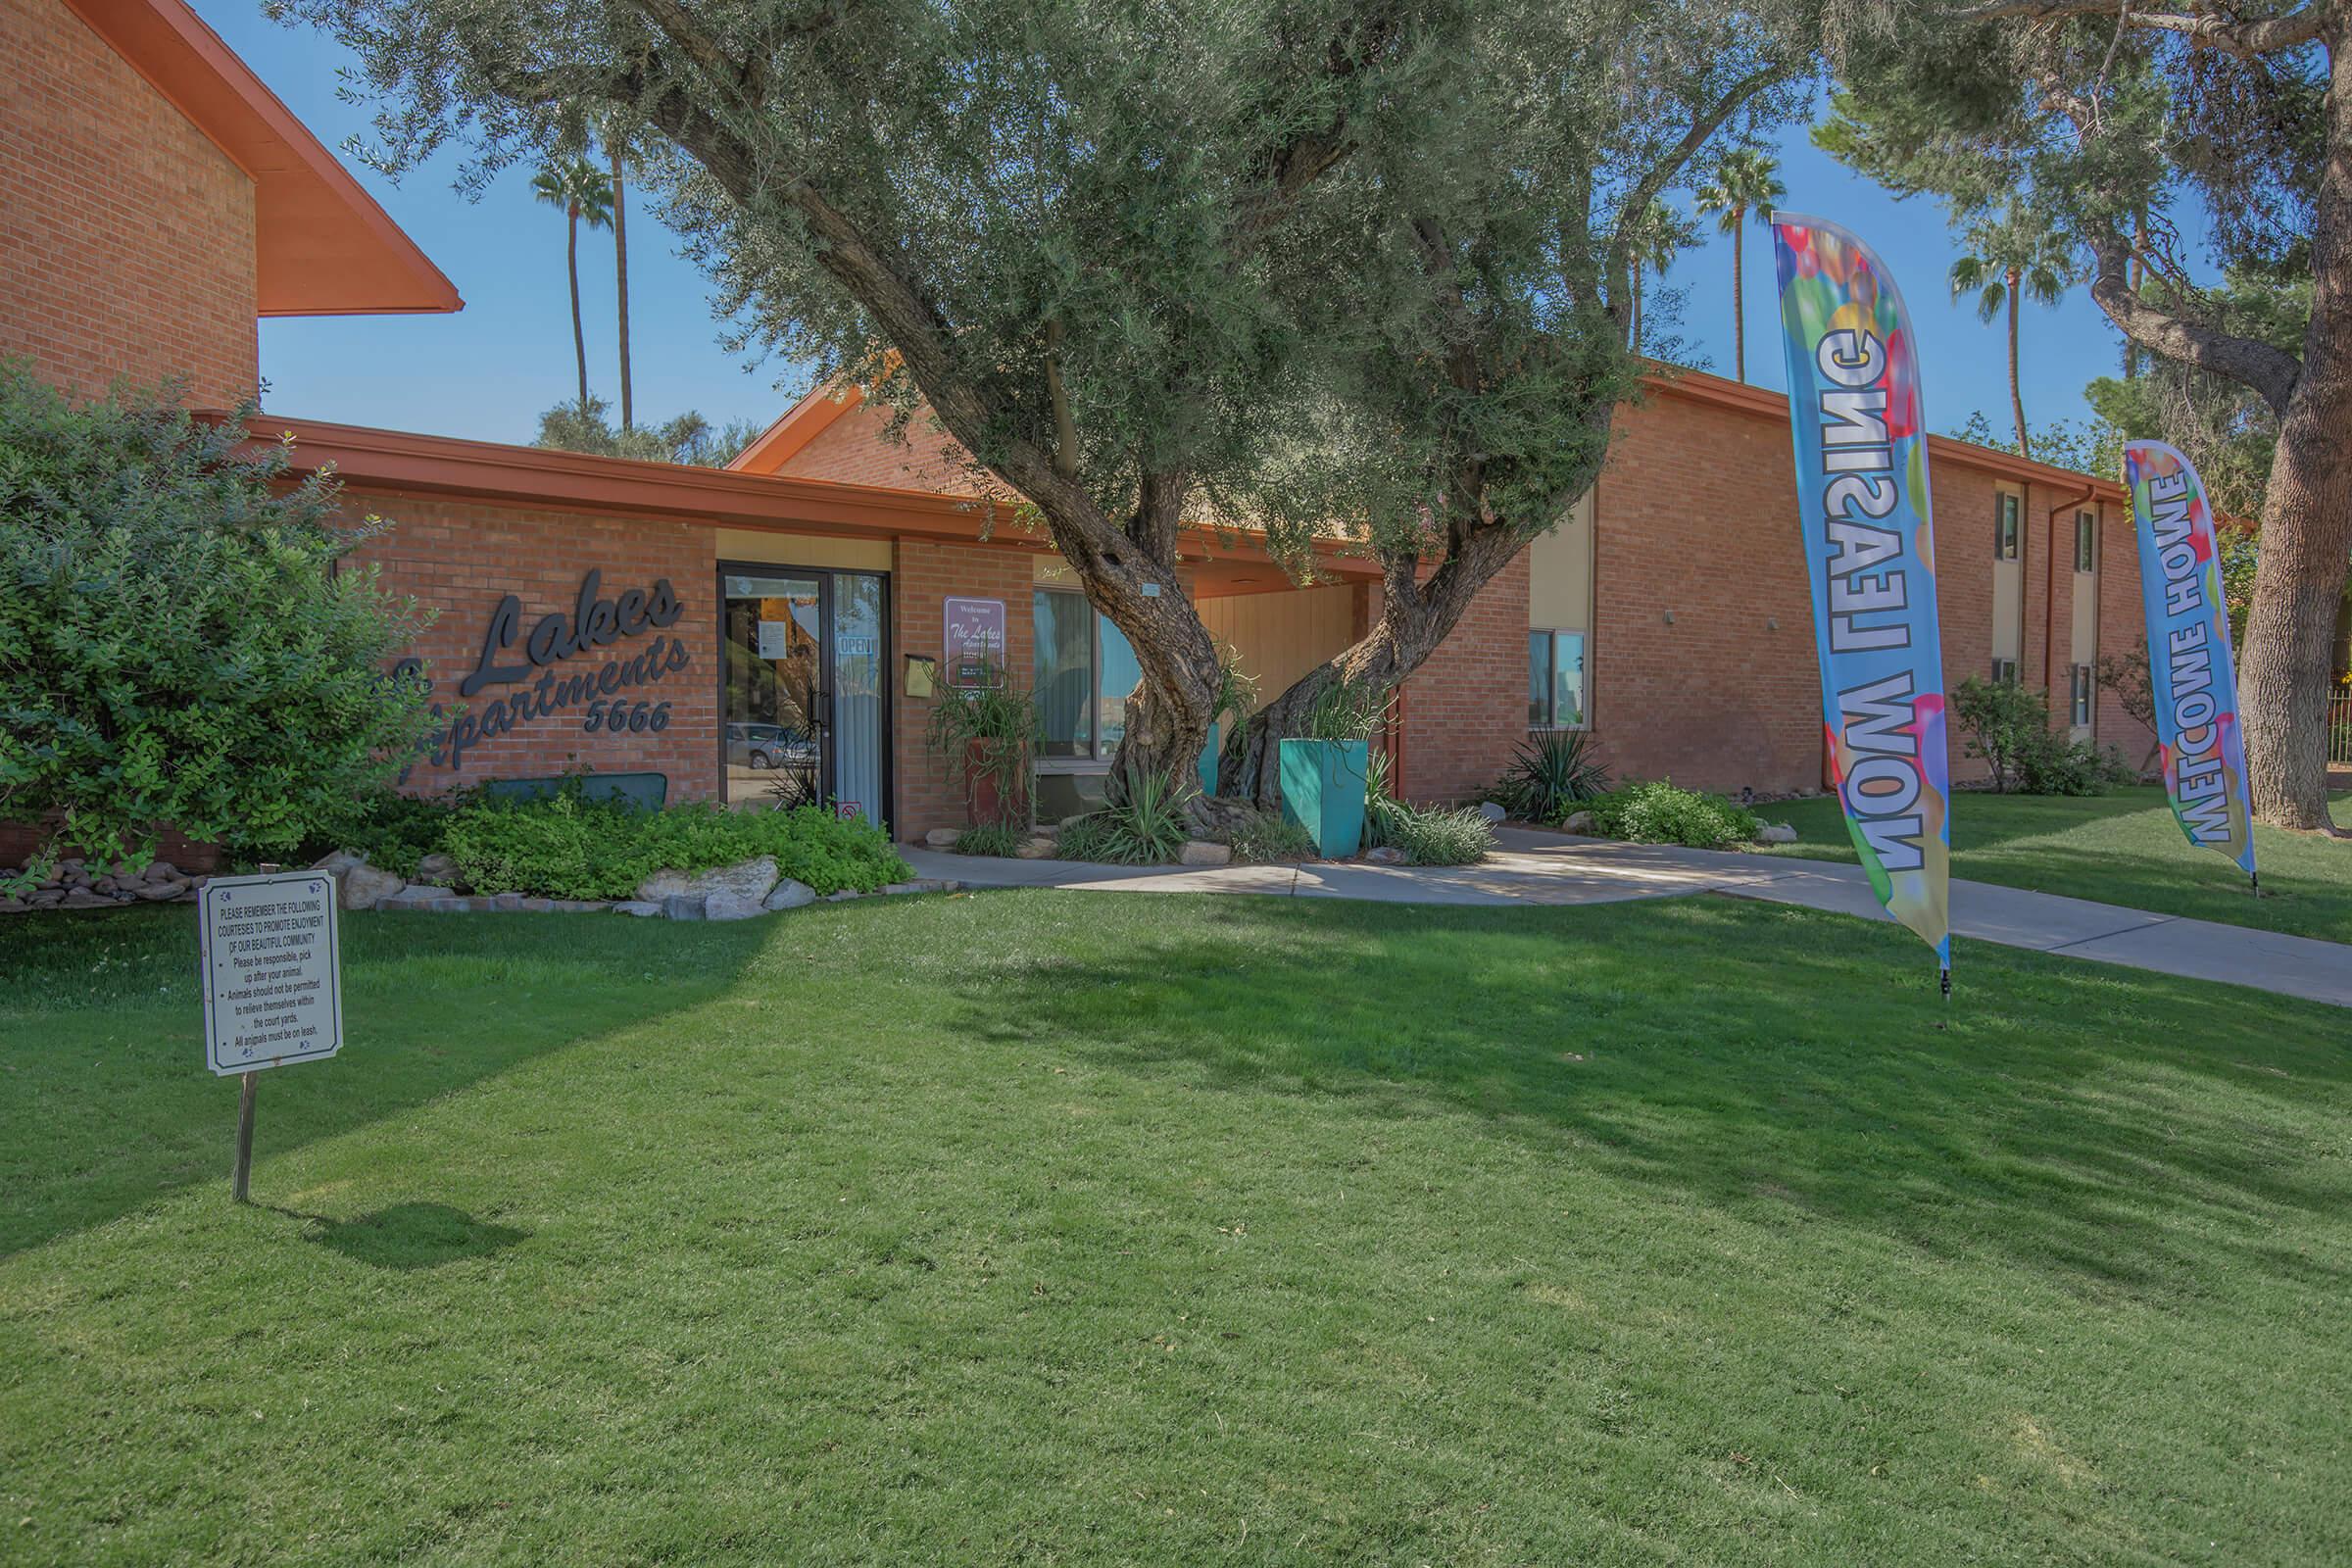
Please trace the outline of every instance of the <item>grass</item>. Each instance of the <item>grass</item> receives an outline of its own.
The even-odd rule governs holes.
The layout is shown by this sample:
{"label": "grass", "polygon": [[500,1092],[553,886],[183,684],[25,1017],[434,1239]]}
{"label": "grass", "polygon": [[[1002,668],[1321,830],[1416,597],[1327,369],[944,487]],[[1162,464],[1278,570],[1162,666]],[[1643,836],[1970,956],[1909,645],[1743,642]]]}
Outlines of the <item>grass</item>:
{"label": "grass", "polygon": [[[2252,898],[2243,872],[2216,852],[2188,846],[2157,787],[2132,787],[2095,797],[2066,798],[1961,792],[1952,810],[1953,876],[2166,913],[2352,943],[2352,842],[2260,827],[2254,829],[2262,898]],[[1795,844],[1757,847],[1767,853],[1854,863],[1857,859],[1834,797],[1759,805],[1759,818],[1793,824],[1800,837]],[[2337,821],[2352,826],[2352,793],[2331,798]]]}
{"label": "grass", "polygon": [[356,915],[346,923],[349,1046],[338,1060],[264,1075],[253,1208],[225,1200],[235,1087],[201,1072],[186,910],[0,925],[0,1559],[13,1563],[405,1563],[2327,1564],[2352,1560],[2352,1418],[2340,1395],[2352,1360],[2352,1013],[1972,944],[1948,1008],[1916,943],[1891,928],[1731,900],[1518,911],[1068,892],[854,903],[730,927],[555,916]]}

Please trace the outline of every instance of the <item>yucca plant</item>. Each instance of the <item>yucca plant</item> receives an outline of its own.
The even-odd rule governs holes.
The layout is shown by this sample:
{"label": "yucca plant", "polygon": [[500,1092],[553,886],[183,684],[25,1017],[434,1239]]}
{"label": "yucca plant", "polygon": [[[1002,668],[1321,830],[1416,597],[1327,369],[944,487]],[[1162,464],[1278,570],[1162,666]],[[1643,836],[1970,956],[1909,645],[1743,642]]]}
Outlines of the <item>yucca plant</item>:
{"label": "yucca plant", "polygon": [[1130,775],[1124,801],[1094,814],[1107,825],[1101,844],[1101,858],[1127,864],[1157,864],[1175,860],[1190,837],[1181,789],[1165,772]]}
{"label": "yucca plant", "polygon": [[1609,775],[1598,758],[1590,732],[1562,729],[1521,742],[1497,786],[1498,801],[1517,818],[1556,824],[1584,804],[1609,793]]}

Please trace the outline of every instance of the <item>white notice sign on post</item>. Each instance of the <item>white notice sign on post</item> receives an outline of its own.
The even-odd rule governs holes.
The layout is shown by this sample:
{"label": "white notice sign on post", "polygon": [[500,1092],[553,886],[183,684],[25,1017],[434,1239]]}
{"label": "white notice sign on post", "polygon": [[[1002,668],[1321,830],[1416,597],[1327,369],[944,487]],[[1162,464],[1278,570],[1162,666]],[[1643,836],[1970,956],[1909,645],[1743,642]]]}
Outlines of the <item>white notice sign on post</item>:
{"label": "white notice sign on post", "polygon": [[201,892],[199,936],[208,1067],[217,1075],[238,1074],[335,1055],[342,1040],[337,899],[333,877],[312,870],[212,879]]}

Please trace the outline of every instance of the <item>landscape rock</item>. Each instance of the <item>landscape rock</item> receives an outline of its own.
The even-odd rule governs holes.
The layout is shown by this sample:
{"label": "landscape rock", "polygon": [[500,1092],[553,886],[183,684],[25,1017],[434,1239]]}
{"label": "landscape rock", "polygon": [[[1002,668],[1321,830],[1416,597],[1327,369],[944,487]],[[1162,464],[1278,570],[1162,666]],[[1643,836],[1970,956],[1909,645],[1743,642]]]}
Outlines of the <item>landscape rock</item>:
{"label": "landscape rock", "polygon": [[185,878],[172,862],[160,858],[149,863],[141,874],[143,880],[150,882],[185,882]]}
{"label": "landscape rock", "polygon": [[962,830],[951,827],[937,827],[929,830],[924,836],[924,842],[927,847],[934,849],[952,849],[960,836]]}
{"label": "landscape rock", "polygon": [[886,885],[880,891],[886,895],[919,894],[953,892],[958,890],[960,883],[955,879],[932,878],[915,878],[907,881]]}
{"label": "landscape rock", "polygon": [[858,899],[865,896],[856,890],[848,889],[843,889],[825,896],[823,902],[844,902]]}
{"label": "landscape rock", "polygon": [[25,901],[30,907],[37,909],[57,907],[67,896],[63,888],[45,887],[32,893]]}
{"label": "landscape rock", "polygon": [[1382,845],[1366,852],[1364,858],[1367,861],[1384,864],[1400,864],[1405,862],[1406,857],[1402,851],[1393,846]]}
{"label": "landscape rock", "polygon": [[1561,824],[1562,830],[1572,834],[1592,835],[1597,831],[1596,819],[1591,810],[1580,810],[1570,814]]}
{"label": "landscape rock", "polygon": [[1015,857],[1024,859],[1039,859],[1053,858],[1058,847],[1056,839],[1040,835],[1026,839],[1015,849]]}
{"label": "landscape rock", "polygon": [[1222,866],[1231,863],[1232,852],[1231,846],[1202,840],[1195,840],[1186,842],[1179,855],[1179,863],[1189,866],[1205,867]]}
{"label": "landscape rock", "polygon": [[612,911],[636,917],[659,917],[664,912],[662,905],[649,901],[634,900],[617,902],[611,906]]}
{"label": "landscape rock", "polygon": [[706,917],[708,896],[678,893],[665,896],[661,900],[663,916],[671,920],[698,921]]}
{"label": "landscape rock", "polygon": [[27,912],[31,906],[23,900],[13,896],[0,897],[0,914]]}
{"label": "landscape rock", "polygon": [[421,908],[456,897],[455,890],[450,887],[418,882],[412,882],[379,900],[375,906],[380,909],[409,909]]}
{"label": "landscape rock", "polygon": [[340,907],[346,910],[372,908],[382,900],[398,893],[407,886],[406,880],[387,871],[368,865],[364,860],[336,874],[337,897]]}
{"label": "landscape rock", "polygon": [[1754,841],[1761,844],[1790,844],[1798,841],[1798,834],[1793,825],[1786,823],[1769,823],[1761,826]]}
{"label": "landscape rock", "polygon": [[1492,801],[1481,802],[1477,808],[1489,823],[1499,823],[1507,819],[1508,811],[1500,805]]}
{"label": "landscape rock", "polygon": [[137,898],[150,902],[166,902],[179,898],[191,891],[185,879],[173,879],[163,881],[145,881],[135,890]]}
{"label": "landscape rock", "polygon": [[726,866],[692,874],[666,868],[651,875],[635,890],[640,901],[662,902],[678,897],[705,899],[723,892],[757,901],[763,900],[779,879],[779,871],[773,857],[762,857]]}
{"label": "landscape rock", "polygon": [[419,859],[416,880],[423,883],[455,887],[462,881],[458,863],[453,857],[444,852],[432,852]]}
{"label": "landscape rock", "polygon": [[764,909],[773,912],[802,907],[815,902],[816,896],[812,888],[797,880],[786,878],[778,883],[763,902]]}
{"label": "landscape rock", "polygon": [[78,887],[66,892],[59,906],[72,909],[111,909],[120,907],[122,901]]}
{"label": "landscape rock", "polygon": [[353,868],[366,863],[365,855],[349,850],[336,850],[315,861],[311,869],[320,870],[339,877]]}
{"label": "landscape rock", "polygon": [[768,912],[763,900],[748,898],[738,894],[723,891],[709,895],[705,901],[704,918],[712,921],[729,921],[755,917]]}

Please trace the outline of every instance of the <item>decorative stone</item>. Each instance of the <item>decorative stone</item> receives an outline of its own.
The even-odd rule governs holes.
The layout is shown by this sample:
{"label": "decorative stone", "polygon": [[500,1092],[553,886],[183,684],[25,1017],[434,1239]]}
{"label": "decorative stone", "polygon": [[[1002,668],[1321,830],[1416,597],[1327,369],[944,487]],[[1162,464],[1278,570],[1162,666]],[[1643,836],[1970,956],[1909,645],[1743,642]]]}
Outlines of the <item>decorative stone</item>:
{"label": "decorative stone", "polygon": [[1038,825],[1031,830],[1033,835],[1056,841],[1062,832],[1062,824],[1058,822]]}
{"label": "decorative stone", "polygon": [[311,868],[327,872],[339,877],[358,865],[365,864],[366,858],[364,855],[350,850],[337,850],[318,859]]}
{"label": "decorative stone", "polygon": [[927,847],[935,849],[952,849],[959,838],[962,830],[951,827],[938,827],[929,830],[924,836],[924,842]]}
{"label": "decorative stone", "polygon": [[842,889],[824,897],[823,902],[844,902],[858,899],[864,896],[858,891],[850,889]]}
{"label": "decorative stone", "polygon": [[11,896],[0,897],[0,914],[28,912],[31,906],[22,899]]}
{"label": "decorative stone", "polygon": [[763,902],[764,909],[773,912],[802,907],[815,902],[816,896],[812,888],[802,882],[788,878],[779,882]]}
{"label": "decorative stone", "polygon": [[1478,810],[1489,823],[1500,823],[1507,818],[1508,812],[1500,804],[1491,801],[1486,801],[1479,804]]}
{"label": "decorative stone", "polygon": [[648,901],[634,900],[616,902],[611,906],[612,911],[637,917],[659,917],[664,912],[662,905]]}
{"label": "decorative stone", "polygon": [[337,895],[340,907],[346,910],[372,908],[407,886],[406,880],[385,870],[368,865],[363,860],[336,875]]}
{"label": "decorative stone", "polygon": [[886,885],[880,891],[886,895],[919,894],[953,892],[959,889],[961,883],[953,879],[931,878],[915,878],[907,881]]}
{"label": "decorative stone", "polygon": [[185,878],[171,861],[157,859],[149,863],[141,874],[143,880],[150,882],[184,882]]}
{"label": "decorative stone", "polygon": [[1194,840],[1186,842],[1179,855],[1179,863],[1189,866],[1211,867],[1229,864],[1232,858],[1231,846],[1202,840]]}
{"label": "decorative stone", "polygon": [[707,897],[680,893],[665,896],[661,902],[664,917],[672,920],[697,921],[706,918]]}
{"label": "decorative stone", "polygon": [[183,878],[165,881],[144,881],[136,890],[136,896],[142,900],[152,902],[166,902],[179,898],[190,891],[188,883]]}
{"label": "decorative stone", "polygon": [[121,901],[77,887],[67,892],[64,896],[60,906],[72,909],[113,909],[121,906]]}
{"label": "decorative stone", "polygon": [[408,909],[422,908],[456,898],[454,887],[412,881],[379,901],[375,906],[380,909]]}
{"label": "decorative stone", "polygon": [[722,892],[762,901],[780,877],[774,858],[763,856],[735,864],[692,874],[665,868],[648,877],[636,890],[639,900],[662,902],[675,897],[707,898]]}
{"label": "decorative stone", "polygon": [[545,901],[551,912],[602,912],[612,908],[613,905],[608,901],[556,899]]}
{"label": "decorative stone", "polygon": [[67,896],[63,888],[45,887],[30,895],[26,900],[29,906],[36,909],[51,908],[59,906]]}
{"label": "decorative stone", "polygon": [[1793,825],[1786,823],[1769,823],[1761,826],[1754,841],[1761,844],[1791,844],[1798,841],[1798,834]]}
{"label": "decorative stone", "polygon": [[1383,845],[1366,852],[1364,858],[1369,862],[1385,864],[1400,864],[1405,862],[1406,857],[1403,852],[1393,846]]}
{"label": "decorative stone", "polygon": [[1562,823],[1562,830],[1571,834],[1591,835],[1597,831],[1596,819],[1591,810],[1579,810],[1566,817]]}
{"label": "decorative stone", "polygon": [[703,918],[712,921],[729,921],[755,917],[768,912],[763,900],[749,898],[739,894],[722,891],[708,896],[704,902]]}
{"label": "decorative stone", "polygon": [[422,857],[419,861],[416,880],[424,883],[456,887],[461,880],[459,864],[453,857],[443,852],[433,852]]}
{"label": "decorative stone", "polygon": [[1015,849],[1015,857],[1024,859],[1039,859],[1053,858],[1058,849],[1057,841],[1054,837],[1039,836],[1026,839]]}
{"label": "decorative stone", "polygon": [[635,891],[636,901],[660,904],[668,898],[680,896],[685,892],[689,881],[689,875],[682,871],[665,868],[653,873],[643,880]]}

